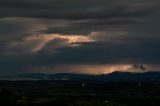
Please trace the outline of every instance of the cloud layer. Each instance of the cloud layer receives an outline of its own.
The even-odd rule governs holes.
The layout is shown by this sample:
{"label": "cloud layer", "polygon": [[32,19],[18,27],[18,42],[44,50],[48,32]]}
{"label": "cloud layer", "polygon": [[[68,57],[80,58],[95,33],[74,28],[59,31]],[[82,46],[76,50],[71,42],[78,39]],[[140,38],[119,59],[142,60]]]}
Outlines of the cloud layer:
{"label": "cloud layer", "polygon": [[[126,65],[139,64],[144,64],[150,66],[154,66],[158,67],[160,63],[160,33],[159,29],[160,25],[160,18],[159,9],[160,4],[159,0],[113,0],[115,1],[107,0],[38,0],[2,0],[0,3],[0,63],[0,69],[2,74],[7,74],[23,72],[30,70],[34,71],[35,67],[40,70],[45,69],[56,73],[61,68],[49,68],[54,66],[59,67],[63,66],[67,68],[62,72],[68,72],[76,70],[85,70],[82,72],[87,72],[88,69],[92,74],[92,70],[88,68],[89,66],[100,67],[105,64],[110,66],[112,64],[116,67],[115,70],[124,70],[122,67]],[[93,73],[98,73],[94,69]],[[122,63],[124,65],[119,67]],[[104,67],[99,69],[108,68]],[[153,69],[159,69],[151,67]]]}

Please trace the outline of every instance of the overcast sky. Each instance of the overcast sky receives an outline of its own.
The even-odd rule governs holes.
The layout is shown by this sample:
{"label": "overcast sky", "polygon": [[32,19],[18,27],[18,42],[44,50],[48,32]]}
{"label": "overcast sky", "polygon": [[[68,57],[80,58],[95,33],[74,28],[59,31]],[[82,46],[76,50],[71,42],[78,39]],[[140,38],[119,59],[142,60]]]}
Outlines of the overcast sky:
{"label": "overcast sky", "polygon": [[66,72],[83,73],[108,73],[114,71],[141,71],[132,64],[142,64],[149,71],[156,71],[160,70],[160,0],[1,0],[0,3],[0,75],[6,75],[33,72],[46,72],[57,73],[61,72],[66,73]]}

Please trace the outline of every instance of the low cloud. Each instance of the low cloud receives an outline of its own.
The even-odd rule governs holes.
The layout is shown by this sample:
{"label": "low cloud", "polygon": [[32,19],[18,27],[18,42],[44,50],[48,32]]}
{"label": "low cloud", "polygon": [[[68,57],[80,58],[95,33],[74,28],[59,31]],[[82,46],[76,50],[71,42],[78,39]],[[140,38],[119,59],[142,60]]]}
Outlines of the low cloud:
{"label": "low cloud", "polygon": [[[37,67],[29,67],[28,66],[27,71],[39,72],[52,73],[65,73],[63,72],[69,73],[67,72],[72,73],[79,73],[100,74],[106,74],[111,73],[116,71],[127,72],[141,72],[145,71],[143,70],[140,68],[136,68],[131,64],[59,64],[52,66],[51,64],[50,66],[46,65]],[[144,66],[149,70],[146,70],[146,71],[150,70],[148,71],[156,71],[160,69],[160,67],[155,65],[150,65],[146,64]]]}

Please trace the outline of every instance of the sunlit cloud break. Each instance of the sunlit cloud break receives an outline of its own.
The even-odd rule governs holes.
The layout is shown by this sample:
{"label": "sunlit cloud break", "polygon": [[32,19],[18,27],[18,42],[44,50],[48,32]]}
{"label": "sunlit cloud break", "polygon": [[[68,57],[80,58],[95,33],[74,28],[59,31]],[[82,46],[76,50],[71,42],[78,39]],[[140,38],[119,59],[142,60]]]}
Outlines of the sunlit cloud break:
{"label": "sunlit cloud break", "polygon": [[73,47],[80,46],[80,43],[90,42],[94,42],[95,40],[89,36],[87,34],[86,36],[82,35],[70,35],[54,34],[33,34],[35,35],[30,35],[25,37],[22,41],[18,42],[16,41],[11,43],[9,47],[10,48],[14,49],[15,48],[19,47],[20,51],[24,49],[25,48],[31,52],[37,52],[43,49],[43,47],[49,43],[53,44],[48,46],[52,46],[52,49],[55,49],[59,47],[66,47],[71,46]]}
{"label": "sunlit cloud break", "polygon": [[96,74],[108,74],[116,71],[127,72],[140,72],[155,71],[160,69],[160,67],[154,65],[144,64],[142,65],[143,64],[138,64],[140,67],[141,65],[146,68],[146,70],[142,70],[141,68],[135,67],[135,64],[102,64],[104,65],[100,64],[58,64],[53,66],[52,65],[48,65],[32,67],[28,67],[27,71],[43,72],[48,73],[53,73],[51,72],[58,73],[64,73],[64,71],[65,69],[65,72],[74,73],[81,73],[94,74],[98,75]]}
{"label": "sunlit cloud break", "polygon": [[31,51],[35,52],[42,49],[46,43],[50,42],[51,41],[58,40],[62,40],[64,41],[60,43],[63,44],[68,44],[77,43],[90,42],[94,42],[94,38],[93,40],[92,38],[88,36],[76,35],[67,35],[53,34],[44,34],[40,35],[36,35],[25,38],[25,42],[36,41],[40,41],[41,43]]}

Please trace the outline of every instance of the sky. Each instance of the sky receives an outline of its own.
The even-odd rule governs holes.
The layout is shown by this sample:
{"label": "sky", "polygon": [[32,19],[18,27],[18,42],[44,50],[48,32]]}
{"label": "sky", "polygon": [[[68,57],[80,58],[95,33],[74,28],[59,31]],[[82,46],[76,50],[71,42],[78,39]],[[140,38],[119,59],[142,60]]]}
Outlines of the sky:
{"label": "sky", "polygon": [[0,75],[10,75],[15,74],[36,72],[57,73],[87,73],[91,74],[108,73],[115,71],[127,71],[131,72],[152,71],[160,71],[160,0],[0,0]]}

